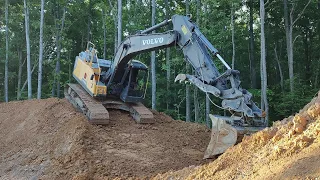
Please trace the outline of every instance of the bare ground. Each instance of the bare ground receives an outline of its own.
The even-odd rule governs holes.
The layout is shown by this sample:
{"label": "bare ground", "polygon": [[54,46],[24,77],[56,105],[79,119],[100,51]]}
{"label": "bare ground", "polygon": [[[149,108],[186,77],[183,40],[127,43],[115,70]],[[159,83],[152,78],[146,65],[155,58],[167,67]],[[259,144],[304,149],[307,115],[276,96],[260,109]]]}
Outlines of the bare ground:
{"label": "bare ground", "polygon": [[89,124],[84,116],[78,112],[64,99],[60,100],[52,98],[44,100],[19,101],[0,104],[0,179],[91,179],[109,179],[118,178],[122,179],[135,178],[149,178],[155,174],[162,173],[172,170],[177,170],[194,165],[200,165],[206,163],[202,157],[210,137],[210,130],[203,126],[174,120],[162,113],[154,112],[155,118],[155,123],[151,125],[136,124],[127,112],[110,111],[111,123],[105,126],[98,126]]}
{"label": "bare ground", "polygon": [[273,126],[244,139],[241,143],[229,149],[213,162],[201,160],[210,136],[210,130],[200,125],[173,120],[164,114],[155,112],[155,124],[149,125],[136,124],[127,113],[118,111],[110,111],[111,123],[106,126],[90,125],[82,114],[78,112],[65,100],[53,99],[13,102],[0,104],[0,179],[117,179],[254,179],[320,179],[320,94],[295,115],[277,122]]}
{"label": "bare ground", "polygon": [[268,179],[272,180],[279,179],[320,179],[320,91],[318,97],[316,97],[299,112],[294,116],[288,117],[281,121],[275,122],[273,126],[244,139],[241,143],[229,149],[215,161],[201,166],[192,167],[188,167],[178,171],[170,171],[164,174],[159,174],[152,179],[187,179],[191,180],[198,179]]}

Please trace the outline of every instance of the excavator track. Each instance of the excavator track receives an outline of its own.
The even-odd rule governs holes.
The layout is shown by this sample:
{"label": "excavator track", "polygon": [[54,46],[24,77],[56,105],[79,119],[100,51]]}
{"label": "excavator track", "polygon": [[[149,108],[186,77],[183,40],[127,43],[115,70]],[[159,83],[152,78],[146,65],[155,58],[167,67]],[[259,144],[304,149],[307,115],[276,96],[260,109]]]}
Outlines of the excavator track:
{"label": "excavator track", "polygon": [[95,124],[108,124],[109,122],[109,114],[106,108],[98,101],[89,95],[80,85],[76,84],[67,84],[67,86],[65,90],[65,95],[66,99],[70,102],[78,109],[82,111],[82,113],[86,115],[89,120],[90,123]]}
{"label": "excavator track", "polygon": [[108,109],[118,109],[130,112],[130,113],[134,120],[138,123],[154,123],[154,117],[152,112],[141,103],[125,103],[121,101],[117,100],[106,100],[101,103]]}
{"label": "excavator track", "polygon": [[117,109],[126,111],[130,112],[130,113],[134,120],[138,123],[154,123],[154,117],[151,111],[147,108],[141,103],[125,103],[121,101],[117,100],[109,100],[107,99],[103,100],[99,100],[94,98],[87,93],[80,85],[76,84],[67,84],[67,87],[65,89],[65,95],[66,99],[74,105],[78,109],[82,111],[82,113],[86,115],[90,123],[95,124],[109,124],[109,114],[107,109]]}

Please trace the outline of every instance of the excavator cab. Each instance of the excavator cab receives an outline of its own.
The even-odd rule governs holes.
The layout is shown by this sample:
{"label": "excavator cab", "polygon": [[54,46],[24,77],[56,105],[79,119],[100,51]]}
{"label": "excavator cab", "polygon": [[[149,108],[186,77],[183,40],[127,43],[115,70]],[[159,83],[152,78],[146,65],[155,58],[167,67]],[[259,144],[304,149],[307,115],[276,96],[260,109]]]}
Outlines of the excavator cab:
{"label": "excavator cab", "polygon": [[120,96],[121,100],[125,102],[140,102],[144,99],[146,90],[146,86],[148,77],[148,69],[146,65],[139,61],[135,60],[131,60],[128,64],[125,72],[123,76],[122,82],[124,86],[124,88],[121,93]]}

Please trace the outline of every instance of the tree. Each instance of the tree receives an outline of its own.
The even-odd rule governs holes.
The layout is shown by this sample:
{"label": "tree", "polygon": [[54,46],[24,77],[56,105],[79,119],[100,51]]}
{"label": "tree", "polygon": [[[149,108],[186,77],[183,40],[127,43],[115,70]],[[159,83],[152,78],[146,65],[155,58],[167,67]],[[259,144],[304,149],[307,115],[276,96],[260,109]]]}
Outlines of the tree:
{"label": "tree", "polygon": [[24,4],[25,22],[25,29],[27,50],[27,73],[28,91],[28,99],[32,99],[32,82],[31,65],[30,48],[29,28],[29,12],[26,0],[24,0]]}
{"label": "tree", "polygon": [[290,87],[290,91],[292,92],[294,88],[293,87],[293,54],[291,51],[292,50],[291,45],[293,45],[289,42],[292,42],[292,35],[290,37],[290,33],[291,35],[292,33],[292,29],[290,29],[288,17],[288,9],[287,0],[284,0],[284,18],[286,33],[286,41],[287,49],[288,63],[289,71]]}
{"label": "tree", "polygon": [[[209,116],[210,112],[210,95],[209,93],[205,93],[205,118],[206,126],[209,127],[210,127],[210,123],[211,121]],[[207,17],[208,9],[208,5],[206,4],[204,4],[204,12],[206,16],[205,20],[206,18],[205,22],[208,22],[207,18],[208,16]]]}
{"label": "tree", "polygon": [[18,51],[19,66],[18,71],[18,76],[17,91],[17,100],[20,100],[21,96],[21,86],[22,70],[23,66],[25,63],[25,61],[22,62],[22,51],[21,47],[18,47],[17,51]]}
{"label": "tree", "polygon": [[41,99],[42,82],[42,69],[43,53],[43,32],[44,16],[44,0],[41,0],[41,12],[40,25],[40,29],[39,46],[39,59],[38,82],[38,86],[37,99]]}
{"label": "tree", "polygon": [[[56,35],[56,41],[57,59],[55,69],[55,74],[54,81],[52,89],[52,96],[56,95],[55,94],[55,87],[57,92],[57,97],[60,98],[60,91],[61,83],[60,85],[61,79],[61,69],[60,65],[61,51],[61,39],[62,33],[64,29],[65,19],[66,11],[66,7],[63,7],[63,12],[62,19],[60,19],[60,4],[58,4],[56,8],[55,14],[56,20],[55,19]],[[59,22],[60,20],[61,22]],[[61,23],[61,25],[59,24]]]}
{"label": "tree", "polygon": [[103,34],[104,40],[103,47],[104,45],[103,55],[103,59],[106,59],[106,52],[107,48],[106,45],[107,47],[106,40],[106,18],[107,14],[104,8],[103,7],[102,12],[103,27],[104,31]]}
{"label": "tree", "polygon": [[249,24],[250,30],[249,28],[250,44],[250,68],[251,82],[251,86],[252,88],[256,88],[257,87],[256,82],[256,73],[255,64],[254,51],[255,53],[254,46],[254,42],[253,25],[253,0],[250,0],[250,6],[249,4],[250,10],[250,20]]}
{"label": "tree", "polygon": [[[170,82],[171,84],[170,79],[171,68],[170,65],[171,67],[170,58],[170,48],[166,48],[166,61],[167,71],[166,75],[167,85],[167,92],[170,92]],[[169,4],[168,0],[165,0],[166,17],[167,21],[169,18],[169,13],[170,15],[169,10],[170,12],[169,8]],[[166,105],[167,105],[166,109],[168,112],[169,108],[169,101],[166,101]],[[169,30],[169,27],[167,27],[167,30]]]}
{"label": "tree", "polygon": [[88,43],[90,41],[92,41],[92,37],[91,26],[91,14],[92,6],[92,2],[93,1],[89,0],[89,4],[88,15],[87,30],[87,39]]}
{"label": "tree", "polygon": [[275,43],[274,49],[275,59],[277,63],[278,69],[279,69],[280,83],[281,90],[283,93],[284,89],[284,81],[282,69],[279,58],[277,50],[277,46]]}
{"label": "tree", "polygon": [[[110,12],[112,15],[114,23],[114,33],[115,31],[114,36],[114,53],[116,53],[118,45],[117,41],[118,37],[118,30],[117,23],[118,25],[117,20],[117,16],[114,14],[117,14],[113,11],[115,11],[115,7],[112,5],[111,0],[108,0],[110,8],[111,8]],[[122,7],[122,2],[120,2],[121,4]],[[118,1],[118,5],[119,7],[119,3]],[[122,12],[121,13],[122,15]]]}
{"label": "tree", "polygon": [[[191,121],[191,117],[190,108],[191,104],[190,99],[190,85],[186,84],[186,121],[189,122]],[[186,5],[186,13],[188,16],[189,12],[189,0],[187,0],[185,1]],[[186,73],[189,73],[190,66],[188,62],[187,62],[185,66],[186,66]]]}
{"label": "tree", "polygon": [[206,99],[205,97],[206,101],[205,100],[206,105],[205,103],[206,109],[206,117],[205,115],[206,123],[207,127],[210,127],[210,116],[209,118],[210,110],[210,96],[207,92],[206,94]]}
{"label": "tree", "polygon": [[6,30],[6,52],[5,69],[5,74],[4,83],[5,89],[4,87],[5,91],[5,102],[8,102],[8,59],[9,49],[9,45],[8,28],[8,0],[5,0],[5,15],[6,27],[5,32]]}
{"label": "tree", "polygon": [[294,75],[293,62],[294,64],[293,55],[293,28],[294,24],[298,21],[304,12],[307,6],[310,4],[311,0],[309,0],[300,13],[296,19],[294,19],[293,15],[295,8],[295,2],[292,2],[292,6],[290,12],[290,14],[288,14],[288,0],[284,0],[284,17],[285,21],[286,37],[287,51],[288,61],[289,73],[290,87],[290,91],[293,92],[294,90]]}
{"label": "tree", "polygon": [[[195,122],[200,122],[199,115],[199,108],[198,93],[198,89],[195,85],[194,88],[194,104]],[[196,20],[197,25],[200,26],[200,0],[198,0],[196,1],[197,5],[196,14],[197,15]]]}
{"label": "tree", "polygon": [[235,69],[235,34],[234,19],[234,5],[232,2],[231,15],[231,20],[232,36],[232,53],[233,51],[232,56],[232,69]]}
{"label": "tree", "polygon": [[118,17],[117,30],[118,34],[117,32],[117,46],[119,46],[120,45],[122,40],[121,41],[122,37],[122,0],[118,0]]}
{"label": "tree", "polygon": [[[152,86],[152,109],[156,109],[156,61],[155,63],[156,59],[155,51],[152,51],[151,54],[151,70]],[[152,26],[156,25],[155,24],[156,8],[156,4],[155,0],[152,0]],[[155,31],[152,32],[155,33]]]}
{"label": "tree", "polygon": [[265,37],[265,31],[264,33],[265,27],[264,28],[265,18],[265,7],[264,0],[260,0],[260,14],[261,32],[261,63],[260,61],[262,69],[261,74],[261,90],[262,88],[261,94],[263,105],[261,108],[265,110],[266,114],[265,121],[267,126],[268,124],[268,109],[267,90],[267,79],[266,60],[266,56]]}

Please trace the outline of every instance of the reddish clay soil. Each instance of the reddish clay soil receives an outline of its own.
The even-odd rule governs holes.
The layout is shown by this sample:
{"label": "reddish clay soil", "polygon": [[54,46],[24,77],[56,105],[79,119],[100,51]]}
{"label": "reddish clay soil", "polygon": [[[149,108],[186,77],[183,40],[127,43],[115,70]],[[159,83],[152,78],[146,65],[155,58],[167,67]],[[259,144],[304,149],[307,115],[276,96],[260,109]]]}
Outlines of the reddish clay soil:
{"label": "reddish clay soil", "polygon": [[136,124],[127,112],[110,111],[111,123],[105,126],[90,125],[82,114],[78,112],[64,99],[56,99],[52,98],[44,100],[34,100],[0,103],[0,179],[108,179],[149,178],[157,174],[166,172],[170,170],[178,170],[192,165],[196,166],[206,163],[202,158],[210,137],[210,130],[203,126],[174,120],[162,113],[154,112],[156,123],[149,125]]}
{"label": "reddish clay soil", "polygon": [[298,113],[294,116],[291,116],[281,121],[275,122],[273,126],[257,133],[249,137],[245,137],[241,143],[229,149],[215,161],[201,166],[188,167],[178,171],[170,171],[164,174],[159,174],[152,179],[187,179],[191,180],[198,179],[268,179],[272,180],[277,179],[320,179],[320,91],[318,97],[316,97]]}
{"label": "reddish clay soil", "polygon": [[203,126],[174,120],[164,114],[155,112],[155,123],[151,125],[136,124],[127,113],[118,111],[110,111],[111,123],[105,126],[98,126],[89,124],[84,116],[78,112],[65,100],[53,99],[13,102],[0,104],[0,179],[122,179],[242,179],[320,179],[320,94],[315,98],[298,113],[281,121],[275,122],[273,126],[257,133],[249,137],[245,137],[242,142],[231,148],[212,162],[202,160],[203,154],[209,141],[210,131]]}

